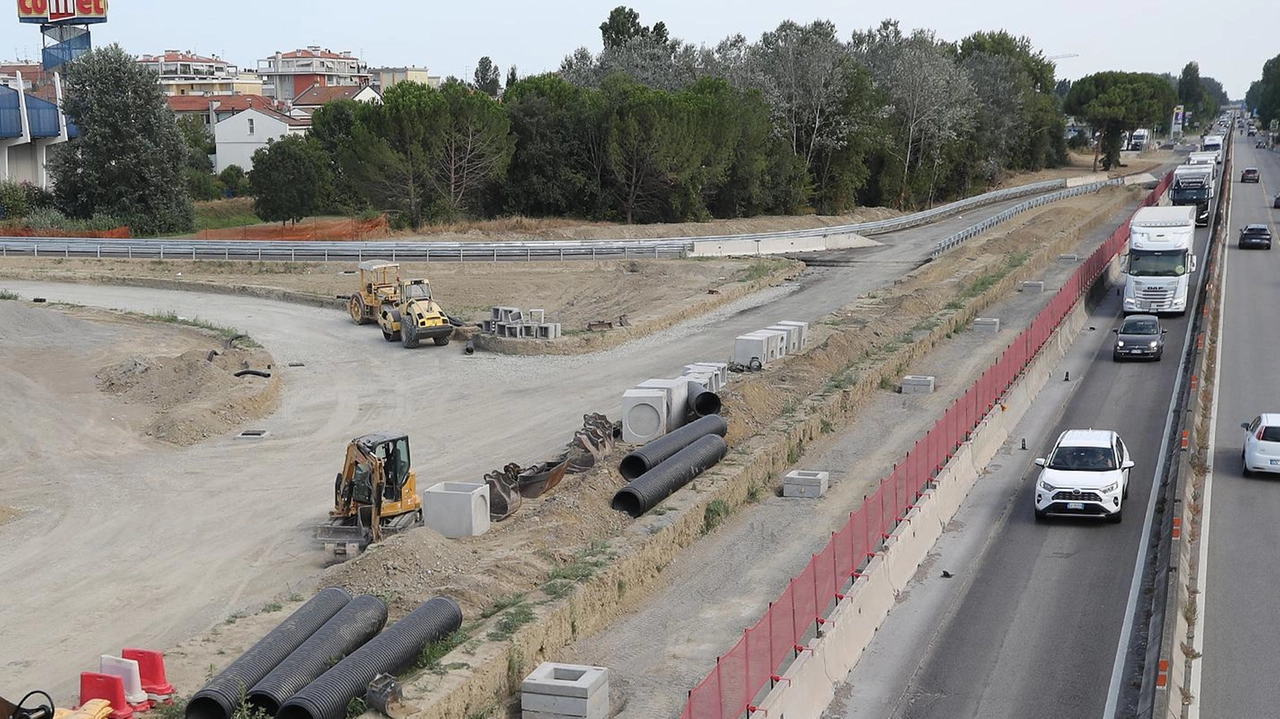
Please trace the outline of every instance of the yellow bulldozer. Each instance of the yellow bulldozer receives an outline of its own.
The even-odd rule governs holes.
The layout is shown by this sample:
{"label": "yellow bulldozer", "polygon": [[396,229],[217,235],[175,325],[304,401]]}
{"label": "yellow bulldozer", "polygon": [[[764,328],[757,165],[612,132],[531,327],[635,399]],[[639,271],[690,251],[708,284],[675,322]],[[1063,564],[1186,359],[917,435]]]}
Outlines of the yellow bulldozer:
{"label": "yellow bulldozer", "polygon": [[317,527],[316,536],[331,560],[338,561],[355,555],[371,544],[377,543],[387,536],[423,525],[422,502],[416,487],[416,476],[411,466],[409,441],[407,435],[385,432],[357,436],[348,445],[342,471],[336,475],[334,490],[334,508],[330,511],[328,522]]}
{"label": "yellow bulldozer", "polygon": [[399,264],[382,260],[366,260],[358,264],[359,280],[359,289],[348,298],[348,308],[352,321],[358,325],[369,324],[376,321],[378,312],[383,305],[396,303],[399,298],[400,285]]}
{"label": "yellow bulldozer", "polygon": [[401,341],[405,348],[416,348],[424,339],[432,339],[436,345],[448,345],[454,324],[441,307],[432,299],[430,284],[426,278],[400,280],[396,301],[382,304],[378,319],[384,338],[388,342]]}

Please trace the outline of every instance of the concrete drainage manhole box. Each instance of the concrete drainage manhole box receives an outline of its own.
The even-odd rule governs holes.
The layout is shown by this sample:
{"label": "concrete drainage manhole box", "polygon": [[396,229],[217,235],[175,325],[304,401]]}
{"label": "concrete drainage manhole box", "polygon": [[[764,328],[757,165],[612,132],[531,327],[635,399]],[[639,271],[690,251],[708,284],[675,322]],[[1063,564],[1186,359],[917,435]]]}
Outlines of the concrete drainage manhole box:
{"label": "concrete drainage manhole box", "polygon": [[260,439],[269,435],[268,430],[262,429],[250,429],[241,431],[234,439]]}

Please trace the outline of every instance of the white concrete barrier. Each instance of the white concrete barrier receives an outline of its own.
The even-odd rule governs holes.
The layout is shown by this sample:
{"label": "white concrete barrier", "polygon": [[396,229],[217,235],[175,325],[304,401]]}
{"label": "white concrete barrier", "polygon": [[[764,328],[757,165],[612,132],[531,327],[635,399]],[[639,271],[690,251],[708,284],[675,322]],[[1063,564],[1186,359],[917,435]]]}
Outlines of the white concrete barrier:
{"label": "white concrete barrier", "polygon": [[[1088,322],[1088,312],[1084,302],[1077,303],[1022,376],[971,434],[935,479],[935,486],[923,492],[921,499],[898,526],[824,624],[819,636],[811,640],[749,717],[753,719],[819,719],[833,699],[835,689],[852,670],[906,586],[968,494],[1050,378],[1053,368],[1064,358],[1073,340]],[[1114,259],[1103,281],[1113,282],[1119,272]]]}
{"label": "white concrete barrier", "polygon": [[1104,182],[1109,179],[1107,173],[1103,172],[1096,172],[1077,177],[1067,179],[1065,186],[1069,188],[1099,182]]}
{"label": "white concrete barrier", "polygon": [[690,257],[757,256],[779,254],[809,252],[877,246],[883,244],[852,232],[826,236],[820,236],[725,240],[721,239],[709,240],[693,240]]}

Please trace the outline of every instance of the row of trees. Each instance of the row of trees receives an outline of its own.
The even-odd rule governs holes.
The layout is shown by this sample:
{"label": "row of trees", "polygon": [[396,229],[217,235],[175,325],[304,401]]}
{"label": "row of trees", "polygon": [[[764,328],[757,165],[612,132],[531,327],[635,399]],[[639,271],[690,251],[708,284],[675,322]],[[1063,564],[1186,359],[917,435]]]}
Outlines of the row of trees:
{"label": "row of trees", "polygon": [[[325,155],[315,202],[393,210],[409,224],[462,214],[568,215],[642,222],[675,221],[812,210],[836,214],[867,203],[915,207],[979,190],[1010,170],[1035,170],[1065,162],[1064,121],[1054,92],[1054,67],[1024,39],[1003,33],[978,33],[958,43],[943,42],[926,30],[906,34],[892,20],[842,41],[831,22],[784,23],[754,43],[735,35],[710,48],[672,39],[663,23],[644,27],[633,10],[618,7],[601,27],[604,49],[595,55],[582,48],[565,59],[559,73],[509,80],[499,99],[492,97],[498,69],[482,61],[473,85],[451,80],[438,90],[405,83],[389,90],[381,106],[337,101],[315,114],[310,140]],[[303,148],[282,145],[278,150],[298,157]]]}
{"label": "row of trees", "polygon": [[736,34],[709,48],[672,38],[664,23],[644,26],[636,12],[620,6],[601,26],[603,51],[578,50],[564,59],[559,72],[520,79],[512,67],[502,88],[499,67],[483,57],[470,84],[451,78],[439,89],[406,82],[389,89],[380,105],[338,101],[316,112],[309,135],[277,141],[258,154],[248,178],[236,167],[212,176],[208,132],[197,119],[176,124],[152,75],[116,46],[92,51],[69,67],[67,111],[82,136],[58,148],[52,165],[59,209],[77,218],[105,213],[129,222],[140,234],[189,231],[192,199],[249,192],[264,220],[293,220],[319,212],[388,211],[403,227],[461,216],[510,214],[567,216],[647,222],[803,212],[841,213],[861,204],[917,208],[981,190],[1008,172],[1055,166],[1065,161],[1064,111],[1104,131],[1105,162],[1117,162],[1121,132],[1166,121],[1179,90],[1176,78],[1134,73],[1101,73],[1073,83],[1055,81],[1054,66],[1026,40],[1000,30],[946,43],[928,31],[903,32],[893,20],[842,39],[831,22],[783,23],[754,42]]}
{"label": "row of trees", "polygon": [[1262,123],[1262,127],[1269,128],[1272,121],[1280,121],[1280,54],[1264,62],[1260,79],[1253,82],[1248,90],[1245,100],[1247,107],[1257,113]]}

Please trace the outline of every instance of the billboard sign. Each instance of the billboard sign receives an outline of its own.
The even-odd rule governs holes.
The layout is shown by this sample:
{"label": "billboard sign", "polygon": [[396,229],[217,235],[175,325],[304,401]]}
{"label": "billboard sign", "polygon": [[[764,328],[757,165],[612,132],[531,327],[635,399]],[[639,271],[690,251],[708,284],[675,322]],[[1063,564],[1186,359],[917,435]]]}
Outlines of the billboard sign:
{"label": "billboard sign", "polygon": [[27,23],[50,24],[88,24],[105,22],[107,18],[107,8],[108,0],[17,0],[19,22]]}

